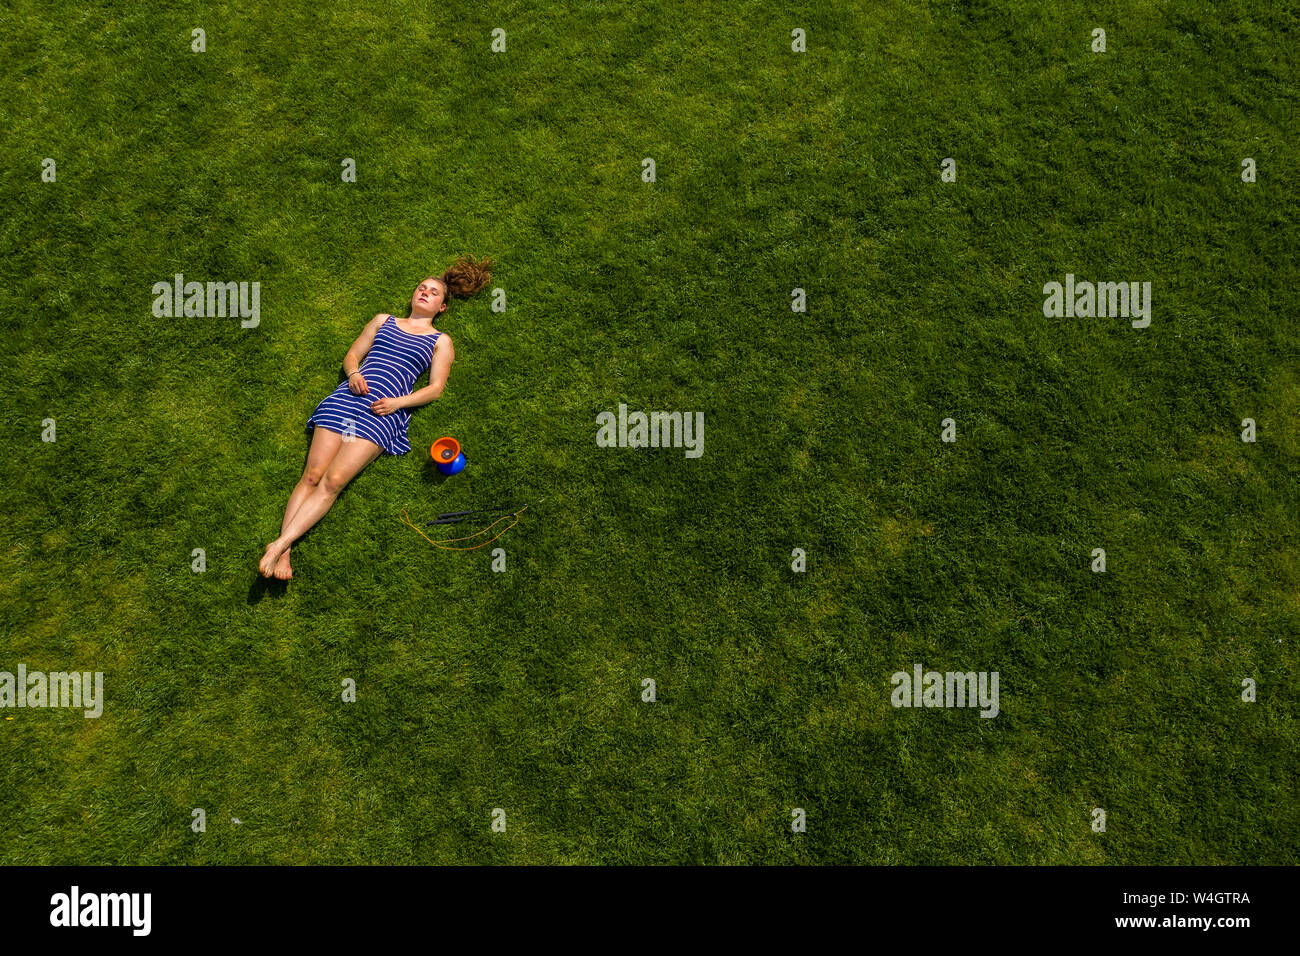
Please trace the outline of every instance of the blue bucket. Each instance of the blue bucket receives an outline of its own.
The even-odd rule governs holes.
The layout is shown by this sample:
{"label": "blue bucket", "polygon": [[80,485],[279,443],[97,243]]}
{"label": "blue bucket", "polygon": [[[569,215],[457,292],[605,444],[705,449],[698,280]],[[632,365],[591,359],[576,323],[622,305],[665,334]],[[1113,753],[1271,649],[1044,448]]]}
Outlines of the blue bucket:
{"label": "blue bucket", "polygon": [[465,468],[466,460],[464,453],[460,452],[455,459],[450,462],[444,463],[439,462],[437,465],[438,470],[443,474],[448,476],[457,474]]}

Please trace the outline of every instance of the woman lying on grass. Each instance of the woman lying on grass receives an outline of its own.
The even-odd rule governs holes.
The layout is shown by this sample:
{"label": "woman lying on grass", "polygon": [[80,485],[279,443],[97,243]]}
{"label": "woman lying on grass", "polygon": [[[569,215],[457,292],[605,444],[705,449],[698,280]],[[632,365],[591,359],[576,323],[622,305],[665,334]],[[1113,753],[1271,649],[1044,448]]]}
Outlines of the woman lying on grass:
{"label": "woman lying on grass", "polygon": [[[447,309],[448,296],[470,297],[490,282],[491,259],[478,262],[463,256],[439,277],[427,277],[413,292],[409,316],[400,320],[390,314],[377,314],[350,347],[343,362],[347,380],[321,401],[308,421],[306,430],[314,432],[304,472],[289,498],[279,537],[268,544],[258,567],[263,576],[286,580],[292,577],[289,547],[330,509],[340,492],[362,469],[384,452],[398,456],[411,450],[407,433],[412,408],[420,407],[441,396],[455,355],[450,336],[433,328],[433,319]],[[427,368],[430,384],[412,392],[415,381]]]}

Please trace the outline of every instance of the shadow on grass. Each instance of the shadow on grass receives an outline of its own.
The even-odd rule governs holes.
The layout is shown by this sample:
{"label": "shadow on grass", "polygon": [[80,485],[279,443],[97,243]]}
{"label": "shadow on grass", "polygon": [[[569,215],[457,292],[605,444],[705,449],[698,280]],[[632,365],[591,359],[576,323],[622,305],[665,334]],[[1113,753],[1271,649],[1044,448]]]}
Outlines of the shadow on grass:
{"label": "shadow on grass", "polygon": [[263,578],[259,571],[248,590],[247,603],[251,605],[256,604],[269,595],[273,597],[282,596],[286,591],[290,581],[271,578]]}
{"label": "shadow on grass", "polygon": [[447,482],[457,477],[454,475],[446,475],[439,471],[436,464],[432,460],[428,460],[421,472],[421,480],[432,489],[439,489]]}

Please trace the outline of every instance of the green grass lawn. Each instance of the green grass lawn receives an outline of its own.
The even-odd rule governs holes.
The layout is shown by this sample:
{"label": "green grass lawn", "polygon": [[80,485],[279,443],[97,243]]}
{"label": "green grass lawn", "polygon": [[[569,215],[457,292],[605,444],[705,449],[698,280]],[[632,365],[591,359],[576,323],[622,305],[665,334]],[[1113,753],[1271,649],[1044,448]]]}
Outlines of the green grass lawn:
{"label": "green grass lawn", "polygon": [[[468,5],[443,18],[405,0],[368,6],[18,3],[0,31],[3,364],[9,385],[0,434],[0,669],[103,671],[104,715],[55,708],[0,710],[0,863],[779,863],[1294,864],[1299,862],[1300,354],[1297,331],[1299,13],[1268,1],[806,4],[687,2]],[[413,413],[410,455],[380,457],[294,549],[294,580],[266,586],[255,569],[307,457],[306,417],[340,380],[344,352],[376,311],[406,315],[412,288],[463,253],[492,256],[505,312],[484,292],[439,318],[458,354],[443,398]],[[705,451],[596,447],[597,414],[618,407],[706,413]],[[892,673],[925,669],[1000,673],[1000,713],[891,707]],[[1045,318],[1043,286],[1077,279],[1152,282],[1150,327],[1119,317]],[[260,320],[153,317],[153,283],[186,280],[261,283]],[[518,525],[482,551],[440,552],[400,521],[511,500],[530,502]],[[444,480],[427,456],[437,436],[457,436],[469,467]]]}

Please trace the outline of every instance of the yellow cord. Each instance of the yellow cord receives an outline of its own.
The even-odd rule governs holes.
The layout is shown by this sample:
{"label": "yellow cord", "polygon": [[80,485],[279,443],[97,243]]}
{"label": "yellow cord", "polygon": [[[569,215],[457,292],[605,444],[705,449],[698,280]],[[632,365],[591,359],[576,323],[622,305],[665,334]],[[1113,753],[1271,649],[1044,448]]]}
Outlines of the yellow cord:
{"label": "yellow cord", "polygon": [[504,528],[493,537],[472,547],[449,548],[440,543],[429,538],[422,530],[410,521],[407,509],[402,510],[402,520],[433,545],[443,550],[461,551],[476,550],[495,540],[518,523],[519,515],[529,506],[525,505],[512,515],[504,515],[482,530],[468,536],[452,539],[444,539],[448,542],[468,540],[485,533],[505,519],[513,516],[515,520],[512,524]]}

